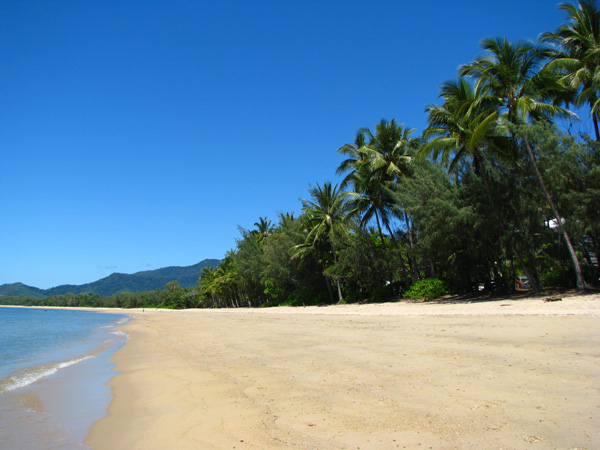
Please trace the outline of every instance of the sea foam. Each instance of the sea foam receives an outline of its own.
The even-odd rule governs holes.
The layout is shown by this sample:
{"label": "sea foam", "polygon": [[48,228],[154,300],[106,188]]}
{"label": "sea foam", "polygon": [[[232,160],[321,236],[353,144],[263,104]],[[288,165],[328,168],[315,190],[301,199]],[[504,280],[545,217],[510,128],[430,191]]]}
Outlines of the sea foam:
{"label": "sea foam", "polygon": [[94,356],[88,355],[56,363],[43,365],[31,368],[29,370],[10,375],[4,379],[0,381],[0,394],[6,392],[13,391],[27,386],[56,373],[60,370],[78,363],[93,357]]}

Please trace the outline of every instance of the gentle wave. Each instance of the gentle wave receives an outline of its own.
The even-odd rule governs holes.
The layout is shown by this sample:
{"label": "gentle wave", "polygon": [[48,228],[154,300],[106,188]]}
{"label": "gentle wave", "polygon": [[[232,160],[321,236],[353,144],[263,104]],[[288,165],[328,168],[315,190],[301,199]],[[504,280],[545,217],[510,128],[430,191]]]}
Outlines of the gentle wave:
{"label": "gentle wave", "polygon": [[60,370],[88,359],[92,358],[94,356],[89,355],[75,358],[65,361],[48,365],[39,366],[28,372],[9,376],[3,380],[0,380],[0,394],[22,388],[38,381],[43,378],[47,377],[56,373]]}
{"label": "gentle wave", "polygon": [[108,334],[119,336],[123,336],[128,337],[128,334],[125,332],[118,330],[112,330],[114,331],[109,331]]}

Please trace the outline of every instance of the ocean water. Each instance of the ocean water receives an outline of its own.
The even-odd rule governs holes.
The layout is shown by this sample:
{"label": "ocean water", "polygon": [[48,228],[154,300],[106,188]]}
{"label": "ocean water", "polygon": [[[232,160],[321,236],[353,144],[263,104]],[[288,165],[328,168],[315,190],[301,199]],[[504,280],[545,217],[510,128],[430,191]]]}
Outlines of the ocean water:
{"label": "ocean water", "polygon": [[125,315],[72,310],[0,307],[0,450],[89,449],[83,443],[92,423],[104,416],[111,399],[110,389],[106,384],[116,373],[110,359],[114,352],[126,342],[128,336],[116,328],[130,319]]}

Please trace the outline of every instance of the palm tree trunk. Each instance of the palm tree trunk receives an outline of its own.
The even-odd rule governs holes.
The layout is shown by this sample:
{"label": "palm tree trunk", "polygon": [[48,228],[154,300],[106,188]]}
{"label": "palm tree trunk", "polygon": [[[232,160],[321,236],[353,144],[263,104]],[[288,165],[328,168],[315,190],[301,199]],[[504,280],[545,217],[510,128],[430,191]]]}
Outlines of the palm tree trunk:
{"label": "palm tree trunk", "polygon": [[599,142],[600,142],[600,133],[598,121],[598,114],[594,112],[592,112],[592,116],[595,134],[596,136],[596,141]]}
{"label": "palm tree trunk", "polygon": [[[336,276],[335,278],[337,287],[338,295],[338,303],[342,303],[344,301],[343,300],[340,283],[339,279],[340,278]],[[337,258],[336,253],[334,248],[333,251],[334,264],[337,266]]]}
{"label": "palm tree trunk", "polygon": [[527,138],[524,138],[524,140],[530,161],[533,167],[541,188],[558,223],[559,229],[562,233],[566,242],[576,276],[577,289],[581,291],[585,290],[585,284],[579,261],[566,229],[563,225],[563,220],[560,215],[544,182],[542,175],[536,162],[533,150]]}

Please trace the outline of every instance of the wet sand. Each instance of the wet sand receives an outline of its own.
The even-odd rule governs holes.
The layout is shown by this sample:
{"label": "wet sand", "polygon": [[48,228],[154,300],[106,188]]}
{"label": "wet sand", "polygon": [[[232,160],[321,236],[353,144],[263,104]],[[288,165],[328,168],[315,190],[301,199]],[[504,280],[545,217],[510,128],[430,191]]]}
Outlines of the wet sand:
{"label": "wet sand", "polygon": [[85,443],[98,450],[139,449],[403,449],[599,449],[600,441],[600,295],[566,297],[556,302],[543,302],[541,298],[462,304],[414,304],[346,305],[326,307],[168,311],[160,310],[132,311],[137,319],[122,328],[131,340],[113,356],[120,374],[111,380],[114,398],[106,417],[95,424]]}

